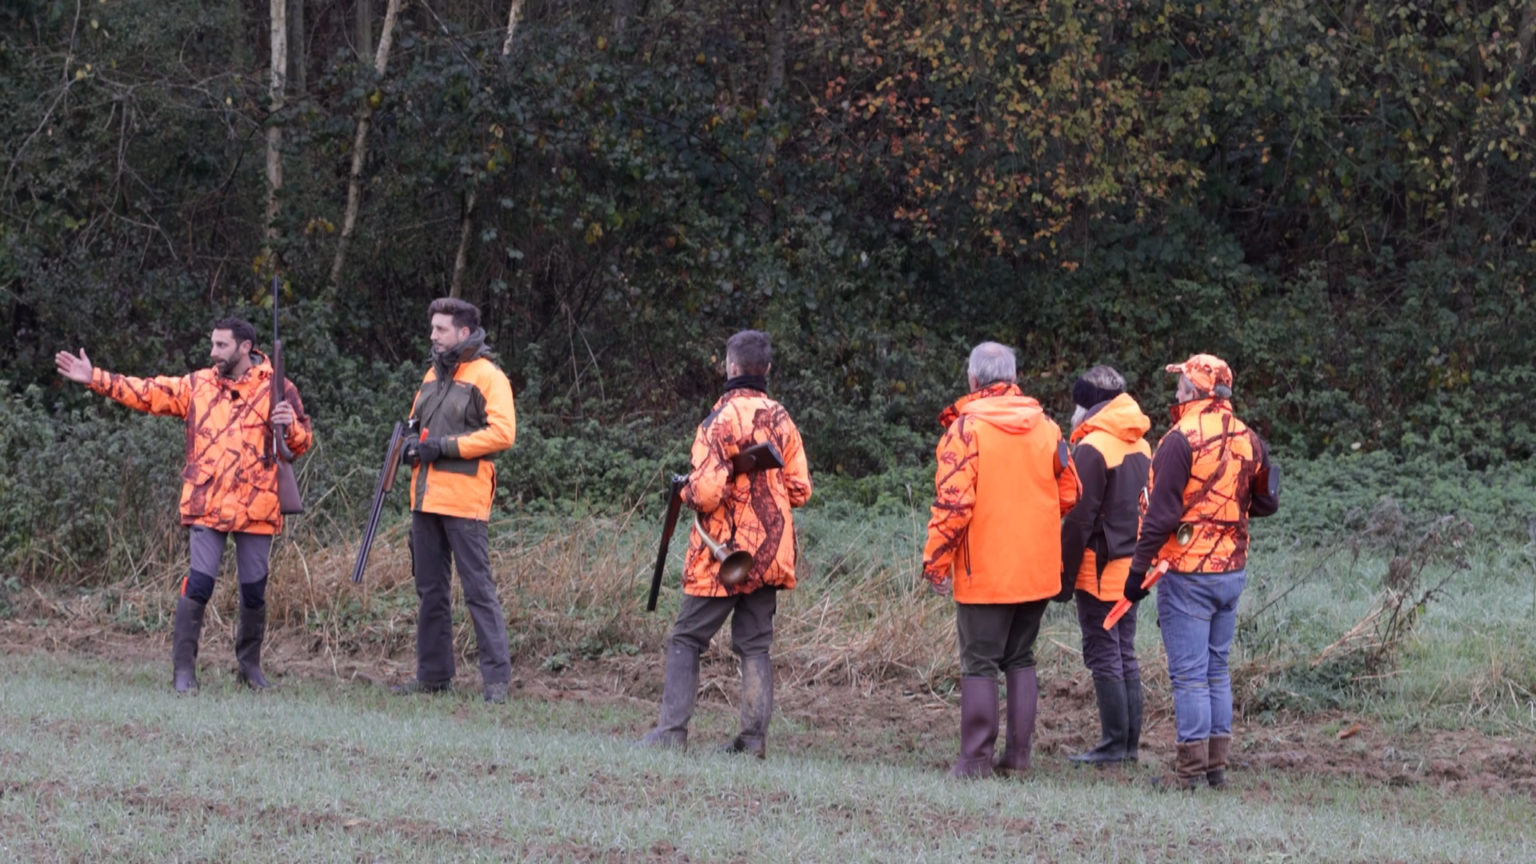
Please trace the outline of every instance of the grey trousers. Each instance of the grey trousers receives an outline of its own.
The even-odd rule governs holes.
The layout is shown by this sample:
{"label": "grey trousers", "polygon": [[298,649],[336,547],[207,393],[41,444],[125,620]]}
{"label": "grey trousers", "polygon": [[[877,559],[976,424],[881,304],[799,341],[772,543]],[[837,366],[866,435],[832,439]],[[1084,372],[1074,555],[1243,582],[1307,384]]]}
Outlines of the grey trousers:
{"label": "grey trousers", "polygon": [[988,677],[995,679],[999,673],[1035,665],[1033,649],[1049,599],[1013,604],[956,604],[958,637],[963,676]]}
{"label": "grey trousers", "polygon": [[498,599],[488,557],[488,524],[484,521],[413,511],[410,539],[415,586],[420,602],[417,628],[418,680],[429,685],[449,682],[455,674],[450,586],[452,566],[456,563],[468,610],[475,630],[479,666],[484,684],[510,682],[510,662],[505,618]]}
{"label": "grey trousers", "polygon": [[[234,532],[238,582],[244,586],[257,583],[268,577],[270,552],[273,540],[272,535]],[[191,570],[217,578],[228,534],[199,525],[190,527],[189,534]]]}
{"label": "grey trousers", "polygon": [[773,637],[773,620],[776,612],[778,588],[764,587],[750,593],[720,597],[701,597],[685,595],[668,641],[701,654],[727,617],[731,617],[732,649],[738,656],[768,655]]}

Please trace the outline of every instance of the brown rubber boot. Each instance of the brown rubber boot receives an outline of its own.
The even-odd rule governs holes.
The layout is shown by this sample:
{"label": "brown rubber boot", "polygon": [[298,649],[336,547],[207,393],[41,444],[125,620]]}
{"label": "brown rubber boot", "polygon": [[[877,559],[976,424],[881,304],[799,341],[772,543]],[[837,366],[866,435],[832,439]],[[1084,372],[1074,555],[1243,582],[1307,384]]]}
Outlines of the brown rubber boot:
{"label": "brown rubber boot", "polygon": [[1194,790],[1205,777],[1209,746],[1209,738],[1193,741],[1176,743],[1176,764],[1177,788]]}
{"label": "brown rubber boot", "polygon": [[687,727],[694,709],[699,679],[699,654],[693,649],[678,644],[669,644],[665,661],[664,689],[659,718],[656,727],[637,742],[641,746],[686,749],[688,732]]}
{"label": "brown rubber boot", "polygon": [[1231,735],[1209,737],[1209,743],[1205,775],[1209,786],[1214,789],[1220,789],[1226,786],[1225,768],[1227,767],[1231,741]]}
{"label": "brown rubber boot", "polygon": [[1144,717],[1143,689],[1141,678],[1125,679],[1127,712],[1128,722],[1126,735],[1125,760],[1135,763],[1139,758],[1139,743]]}
{"label": "brown rubber boot", "polygon": [[272,686],[263,673],[260,664],[261,653],[266,627],[266,606],[253,610],[242,605],[240,609],[235,642],[235,651],[239,669],[237,678],[253,690],[260,691]]}
{"label": "brown rubber boot", "polygon": [[196,659],[206,605],[185,596],[179,596],[174,617],[172,641],[173,687],[177,694],[195,694],[200,687],[196,677]]}
{"label": "brown rubber boot", "polygon": [[998,708],[998,683],[995,677],[967,676],[961,680],[961,745],[960,754],[949,775],[956,778],[990,777],[994,771],[992,758],[999,725]]}
{"label": "brown rubber boot", "polygon": [[1038,699],[1038,684],[1035,666],[1009,670],[1006,674],[1006,728],[1004,753],[997,765],[998,772],[1009,775],[1027,772],[1030,768],[1032,741],[1036,723]]}
{"label": "brown rubber boot", "polygon": [[748,754],[760,759],[765,758],[766,732],[771,715],[773,695],[773,668],[768,654],[743,657],[741,663],[742,686],[741,731],[725,748],[727,752]]}

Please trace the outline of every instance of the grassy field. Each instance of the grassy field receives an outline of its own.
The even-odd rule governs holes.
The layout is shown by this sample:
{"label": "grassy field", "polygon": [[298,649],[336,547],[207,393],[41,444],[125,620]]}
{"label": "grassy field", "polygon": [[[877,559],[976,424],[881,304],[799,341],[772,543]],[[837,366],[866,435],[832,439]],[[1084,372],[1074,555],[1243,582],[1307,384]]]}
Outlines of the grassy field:
{"label": "grassy field", "polygon": [[[1536,809],[1529,795],[1440,794],[1432,787],[1403,788],[1301,776],[1244,777],[1229,794],[1157,792],[1147,782],[1155,766],[1117,773],[1074,770],[1047,758],[1029,781],[953,782],[921,766],[862,761],[821,754],[776,753],[765,764],[707,752],[663,753],[633,749],[624,731],[642,722],[650,707],[520,698],[505,706],[488,706],[467,693],[428,699],[393,699],[379,687],[309,681],[257,698],[222,678],[211,679],[197,699],[165,693],[163,664],[106,663],[35,653],[0,660],[0,857],[25,861],[520,860],[859,861],[925,860],[1174,861],[1528,861],[1536,857]],[[725,728],[727,718],[705,716],[704,729]]]}
{"label": "grassy field", "polygon": [[1091,743],[1098,730],[1070,607],[1052,605],[1037,645],[1043,692],[1035,775],[1026,781],[955,784],[942,776],[957,739],[952,605],[926,591],[917,578],[923,511],[875,516],[832,506],[802,513],[801,588],[781,598],[775,650],[779,699],[766,764],[709,753],[732,729],[736,673],[723,638],[707,654],[693,752],[671,755],[628,747],[653,717],[661,685],[659,649],[675,605],[682,542],[675,543],[660,612],[642,612],[656,527],[640,517],[508,520],[493,525],[493,560],[515,650],[514,702],[496,709],[475,699],[471,632],[461,619],[462,690],[441,699],[394,700],[381,685],[410,674],[415,600],[400,525],[384,530],[364,589],[346,582],[353,549],[280,542],[274,551],[269,669],[284,686],[260,698],[239,690],[228,673],[234,579],[222,578],[203,641],[203,695],[179,700],[167,693],[167,620],[181,563],[104,587],[0,586],[0,824],[0,861],[563,860],[1536,861],[1536,540],[1462,530],[1453,520],[1406,522],[1385,511],[1335,542],[1297,535],[1283,519],[1258,524],[1232,661],[1239,713],[1233,789],[1190,797],[1153,790],[1172,749],[1169,694],[1154,614],[1145,608],[1139,641],[1148,678],[1148,725],[1141,765],[1116,772],[1075,771],[1064,756]]}

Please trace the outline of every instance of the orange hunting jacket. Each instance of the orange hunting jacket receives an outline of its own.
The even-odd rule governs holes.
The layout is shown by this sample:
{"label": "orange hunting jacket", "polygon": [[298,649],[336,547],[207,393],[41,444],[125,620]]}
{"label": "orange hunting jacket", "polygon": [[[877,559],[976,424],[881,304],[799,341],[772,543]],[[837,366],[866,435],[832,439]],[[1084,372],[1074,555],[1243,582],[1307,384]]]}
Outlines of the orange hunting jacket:
{"label": "orange hunting jacket", "polygon": [[[1234,416],[1228,399],[1205,398],[1176,405],[1170,410],[1175,424],[1159,443],[1147,478],[1148,491],[1132,568],[1150,569],[1156,560],[1167,560],[1171,571],[1181,573],[1224,573],[1245,569],[1249,541],[1248,518],[1273,514],[1278,508],[1278,500],[1268,494],[1267,473],[1271,463],[1263,440]],[[1176,538],[1180,523],[1190,523],[1195,531],[1189,543],[1181,547]]]}
{"label": "orange hunting jacket", "polygon": [[[798,550],[791,509],[803,506],[811,497],[812,485],[800,434],[783,406],[756,389],[739,388],[726,391],[697,429],[691,452],[692,469],[681,499],[694,510],[713,540],[752,553],[754,564],[744,585],[735,593],[749,593],[765,586],[788,590],[795,587]],[[731,594],[718,582],[719,563],[704,545],[696,528],[692,528],[685,562],[684,593],[692,596],[721,597]],[[730,460],[742,449],[772,440],[784,460],[784,468],[732,476]]]}
{"label": "orange hunting jacket", "polygon": [[451,379],[439,382],[436,367],[429,368],[413,402],[411,416],[419,419],[422,428],[421,437],[442,439],[443,455],[430,464],[413,466],[411,485],[411,509],[421,512],[488,521],[497,480],[493,455],[511,447],[515,441],[516,421],[511,382],[486,355],[459,363]]}
{"label": "orange hunting jacket", "polygon": [[1109,603],[1121,599],[1137,537],[1140,518],[1139,499],[1150,465],[1151,447],[1143,437],[1150,428],[1150,421],[1130,395],[1123,393],[1097,407],[1072,431],[1073,459],[1082,488],[1081,498],[1062,522],[1062,549],[1064,573],[1075,574],[1075,587]]}
{"label": "orange hunting jacket", "polygon": [[968,604],[1018,603],[1053,597],[1061,591],[1060,519],[1077,502],[1079,490],[1076,472],[1059,429],[1033,398],[1024,396],[1016,385],[999,383],[969,394],[941,415],[941,422],[951,419],[937,449],[936,492],[924,552],[924,575],[936,585],[952,578],[954,600]]}
{"label": "orange hunting jacket", "polygon": [[[181,524],[203,526],[222,532],[240,532],[271,535],[282,530],[275,466],[267,457],[272,369],[265,355],[253,351],[253,367],[238,380],[227,379],[210,367],[179,377],[135,378],[95,368],[87,387],[130,408],[157,415],[185,418],[185,463],[180,504]],[[297,421],[288,427],[285,440],[295,457],[307,451],[312,441],[311,424],[292,381],[284,381],[284,397],[294,409]]]}

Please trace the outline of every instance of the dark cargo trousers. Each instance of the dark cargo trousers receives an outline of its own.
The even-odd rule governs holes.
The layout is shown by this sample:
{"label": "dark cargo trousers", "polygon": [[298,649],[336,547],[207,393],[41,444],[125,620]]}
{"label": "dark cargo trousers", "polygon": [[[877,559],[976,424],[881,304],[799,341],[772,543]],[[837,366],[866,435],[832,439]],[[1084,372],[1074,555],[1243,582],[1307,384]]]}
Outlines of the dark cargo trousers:
{"label": "dark cargo trousers", "polygon": [[478,520],[413,511],[410,540],[415,586],[420,602],[417,626],[418,680],[424,684],[447,684],[455,674],[451,601],[451,570],[456,563],[467,606],[476,635],[478,659],[483,685],[510,682],[510,662],[505,619],[496,591],[488,557],[488,523]]}

